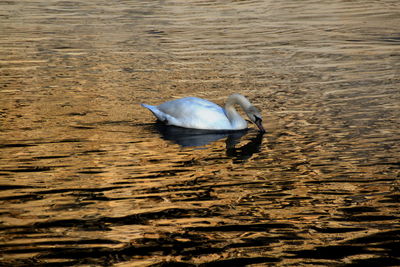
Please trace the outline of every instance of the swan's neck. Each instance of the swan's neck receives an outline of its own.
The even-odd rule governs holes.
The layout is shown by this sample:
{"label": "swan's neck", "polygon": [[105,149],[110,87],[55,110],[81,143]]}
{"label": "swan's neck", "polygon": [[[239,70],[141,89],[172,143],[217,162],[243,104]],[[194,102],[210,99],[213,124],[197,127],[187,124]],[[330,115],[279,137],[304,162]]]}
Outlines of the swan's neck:
{"label": "swan's neck", "polygon": [[242,129],[246,128],[247,127],[247,123],[240,115],[237,111],[234,106],[237,104],[241,106],[243,110],[247,110],[251,105],[249,101],[243,96],[239,94],[234,94],[229,96],[226,102],[225,107],[226,116],[227,116],[233,128]]}

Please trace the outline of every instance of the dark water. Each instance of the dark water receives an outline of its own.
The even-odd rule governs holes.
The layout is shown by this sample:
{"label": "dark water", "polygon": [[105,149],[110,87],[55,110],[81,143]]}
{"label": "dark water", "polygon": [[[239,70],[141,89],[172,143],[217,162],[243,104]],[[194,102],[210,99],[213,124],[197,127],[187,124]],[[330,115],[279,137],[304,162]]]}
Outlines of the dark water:
{"label": "dark water", "polygon": [[[0,265],[9,266],[37,265],[60,266],[76,265],[159,266],[303,266],[400,266],[399,180],[400,176],[400,1],[150,1],[0,1]],[[222,104],[228,95],[235,92],[242,93],[263,111],[267,133],[260,136],[255,129],[234,134],[202,134],[163,127],[154,123],[151,114],[138,105],[143,102],[153,104],[189,95],[201,97]]]}

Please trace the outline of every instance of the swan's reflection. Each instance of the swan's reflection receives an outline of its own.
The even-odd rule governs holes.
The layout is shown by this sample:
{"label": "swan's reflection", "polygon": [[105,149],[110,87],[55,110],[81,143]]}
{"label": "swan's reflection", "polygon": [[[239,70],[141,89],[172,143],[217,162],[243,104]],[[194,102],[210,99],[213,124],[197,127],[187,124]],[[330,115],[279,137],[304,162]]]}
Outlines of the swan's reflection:
{"label": "swan's reflection", "polygon": [[244,160],[250,158],[255,153],[259,152],[262,141],[263,133],[260,132],[246,144],[240,147],[236,147],[242,137],[248,133],[248,130],[238,131],[216,131],[193,129],[183,128],[174,126],[166,125],[162,123],[157,123],[153,125],[154,129],[160,133],[161,137],[165,140],[171,141],[183,147],[200,147],[221,139],[226,138],[226,155],[237,159]]}
{"label": "swan's reflection", "polygon": [[189,147],[204,146],[212,142],[228,137],[228,139],[231,139],[230,143],[237,143],[243,135],[244,136],[247,132],[247,130],[239,131],[216,131],[184,128],[168,125],[161,123],[154,124],[154,129],[160,133],[161,137],[165,140],[171,141],[183,147]]}
{"label": "swan's reflection", "polygon": [[232,144],[228,137],[227,141],[226,139],[227,148],[226,153],[228,157],[231,157],[240,160],[244,160],[248,159],[255,153],[256,153],[260,152],[260,148],[262,143],[263,137],[263,133],[259,132],[255,137],[250,139],[250,142],[242,146],[237,148],[236,145],[238,143],[233,143]]}

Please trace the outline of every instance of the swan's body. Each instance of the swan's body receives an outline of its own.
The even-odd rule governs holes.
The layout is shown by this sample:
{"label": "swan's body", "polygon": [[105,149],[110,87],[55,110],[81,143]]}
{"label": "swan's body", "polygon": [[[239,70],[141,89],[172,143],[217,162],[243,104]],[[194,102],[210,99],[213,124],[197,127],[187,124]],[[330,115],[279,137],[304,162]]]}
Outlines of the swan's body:
{"label": "swan's body", "polygon": [[234,94],[229,96],[226,102],[225,109],[214,103],[207,100],[195,97],[187,97],[166,102],[156,106],[141,104],[150,110],[157,118],[159,120],[167,124],[186,128],[210,130],[242,130],[247,128],[247,122],[239,114],[233,105],[238,104],[244,109],[250,120],[256,124],[261,131],[265,131],[261,123],[262,121],[259,111],[243,96],[239,94]]}

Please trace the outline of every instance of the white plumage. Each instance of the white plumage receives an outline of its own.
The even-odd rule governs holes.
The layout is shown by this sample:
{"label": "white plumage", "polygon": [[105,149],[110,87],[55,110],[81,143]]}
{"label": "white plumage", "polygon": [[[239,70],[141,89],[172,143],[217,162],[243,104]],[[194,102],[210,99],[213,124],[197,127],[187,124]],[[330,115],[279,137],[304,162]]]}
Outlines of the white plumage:
{"label": "white plumage", "polygon": [[235,104],[239,104],[243,109],[251,121],[255,123],[262,132],[265,131],[262,125],[262,119],[258,110],[243,96],[239,94],[234,94],[229,96],[226,102],[225,109],[216,104],[207,100],[195,97],[187,97],[175,100],[168,101],[157,106],[142,104],[142,106],[147,108],[156,116],[158,120],[167,124],[186,128],[210,130],[242,130],[247,128],[247,122],[239,114],[234,107]]}

